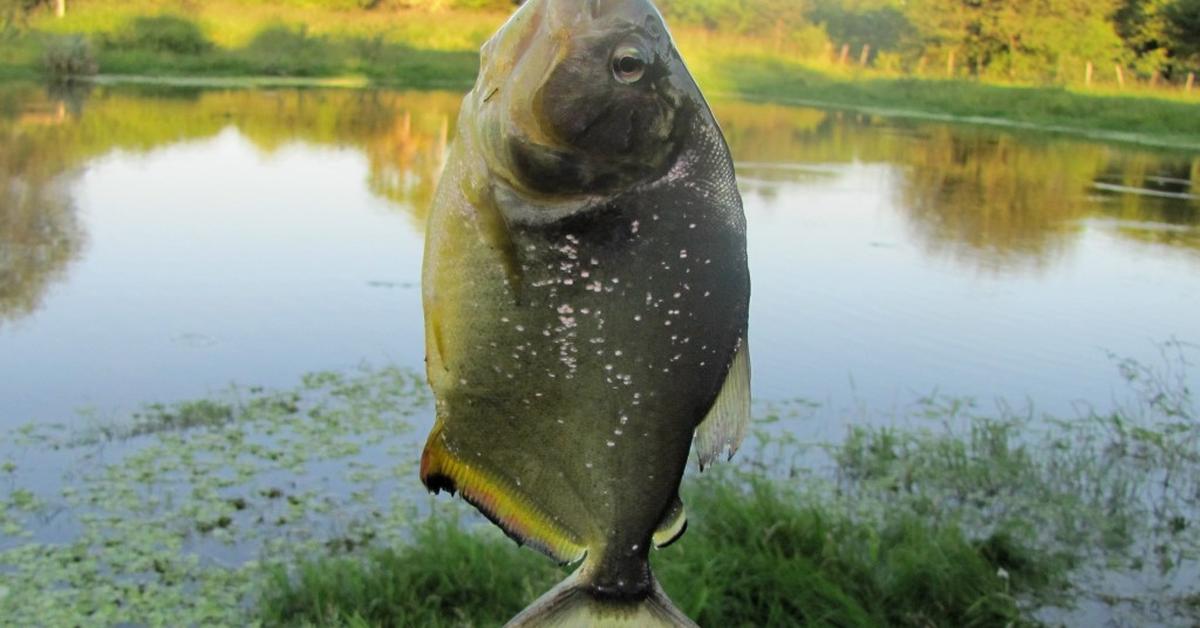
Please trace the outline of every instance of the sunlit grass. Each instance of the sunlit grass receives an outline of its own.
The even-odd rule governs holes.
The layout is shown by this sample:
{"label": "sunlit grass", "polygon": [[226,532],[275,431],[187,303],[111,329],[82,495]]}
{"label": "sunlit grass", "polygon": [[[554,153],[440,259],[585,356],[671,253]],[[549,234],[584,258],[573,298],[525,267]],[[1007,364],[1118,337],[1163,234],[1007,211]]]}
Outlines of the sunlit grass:
{"label": "sunlit grass", "polygon": [[[685,494],[692,523],[683,541],[655,555],[656,571],[670,597],[687,613],[704,626],[838,625],[1002,626],[1022,623],[1024,615],[1017,596],[1061,581],[1062,564],[1039,556],[1014,536],[1001,534],[975,541],[956,526],[941,526],[903,511],[880,522],[855,521],[835,503],[778,482],[728,473],[696,480]],[[519,547],[489,528],[469,528],[447,510],[416,525],[411,543],[398,548],[377,548],[358,555],[317,559],[274,574],[258,608],[265,624],[472,626],[500,625],[567,574],[543,558]]]}
{"label": "sunlit grass", "polygon": [[1179,99],[1163,100],[1144,93],[1107,92],[1085,93],[1062,87],[1005,86],[960,80],[873,77],[869,74],[848,79],[819,70],[810,65],[761,57],[723,58],[712,62],[710,74],[700,76],[735,95],[763,100],[875,110],[893,114],[1027,127],[1031,129],[1081,133],[1092,133],[1101,138],[1189,148],[1200,147],[1200,105]]}

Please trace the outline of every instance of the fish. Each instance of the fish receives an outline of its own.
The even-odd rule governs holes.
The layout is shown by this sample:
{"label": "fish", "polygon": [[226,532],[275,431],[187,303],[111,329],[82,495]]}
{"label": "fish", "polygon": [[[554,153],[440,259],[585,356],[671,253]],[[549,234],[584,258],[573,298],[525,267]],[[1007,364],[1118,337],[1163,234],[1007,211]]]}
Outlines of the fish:
{"label": "fish", "polygon": [[420,458],[420,479],[430,491],[457,493],[513,539],[576,569],[509,622],[509,626],[695,626],[671,601],[650,571],[649,552],[678,540],[688,521],[678,492],[693,444],[701,470],[721,458],[731,458],[745,435],[750,409],[750,367],[747,337],[750,290],[745,217],[727,142],[656,7],[648,0],[527,0],[481,48],[479,75],[464,100],[428,218],[422,276],[427,375],[435,400],[435,420]]}

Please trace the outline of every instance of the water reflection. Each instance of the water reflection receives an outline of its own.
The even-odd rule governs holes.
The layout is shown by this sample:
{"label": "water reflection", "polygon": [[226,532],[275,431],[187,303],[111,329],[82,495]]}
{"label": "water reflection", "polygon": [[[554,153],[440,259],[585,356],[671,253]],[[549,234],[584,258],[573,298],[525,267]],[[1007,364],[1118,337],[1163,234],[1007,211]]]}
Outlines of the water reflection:
{"label": "water reflection", "polygon": [[[1070,247],[1086,219],[1120,220],[1117,234],[1136,240],[1200,251],[1200,158],[1057,138],[1042,138],[978,129],[882,119],[873,116],[745,103],[720,103],[713,108],[725,127],[745,184],[770,198],[779,192],[772,182],[791,181],[802,182],[830,174],[821,164],[878,163],[893,166],[899,207],[907,214],[909,227],[930,255],[946,255],[971,268],[1010,273],[1047,267]],[[1096,183],[1116,180],[1122,188],[1097,191]]]}
{"label": "water reflection", "polygon": [[[1200,221],[1200,159],[1059,139],[1043,139],[933,124],[889,121],[865,115],[742,102],[720,102],[714,107],[741,168],[745,185],[769,198],[780,192],[777,184],[831,175],[826,168],[780,166],[885,163],[896,168],[896,189],[912,229],[931,255],[950,255],[961,263],[996,270],[1046,267],[1069,246],[1083,219],[1109,219],[1120,235],[1143,242],[1198,249],[1195,228]],[[0,154],[6,192],[4,237],[25,247],[24,262],[59,268],[80,247],[68,200],[52,182],[91,158],[115,150],[146,151],[172,143],[211,136],[231,124],[266,154],[292,142],[358,147],[369,157],[371,191],[395,201],[420,224],[435,186],[460,96],[443,92],[330,91],[326,90],[202,91],[177,88],[97,89],[91,94],[4,89],[2,129],[5,139]],[[38,205],[46,210],[35,224],[21,214]],[[21,271],[22,284],[33,285],[32,275],[54,272]],[[28,310],[31,297],[4,299]],[[14,268],[15,244],[10,246],[5,268]],[[8,285],[4,294],[19,292]]]}
{"label": "water reflection", "polygon": [[[993,323],[948,337],[949,322],[932,320],[929,311],[980,306],[978,317],[995,312],[1000,305],[975,303],[977,283],[947,289],[953,281],[978,275],[1015,280],[988,294],[1021,294],[1005,307],[1011,328],[997,346],[1057,334],[1034,324],[1052,317],[1075,319],[1085,299],[1111,299],[1113,288],[1069,295],[1077,305],[1056,301],[1061,292],[1075,290],[1080,279],[1061,272],[1074,257],[1110,267],[1094,282],[1112,282],[1117,270],[1170,256],[1200,262],[1200,160],[1194,156],[820,110],[725,100],[713,106],[730,142],[748,202],[759,291],[758,329],[786,351],[760,353],[762,363],[785,371],[801,351],[847,356],[850,343],[868,343],[862,354],[902,364],[916,352],[944,366],[978,360],[978,373],[1020,372],[1029,356],[987,357],[979,339],[997,331]],[[419,233],[451,138],[460,95],[452,93],[343,90],[214,90],[98,87],[84,92],[8,86],[0,92],[0,333],[15,320],[32,320],[54,285],[91,267],[76,258],[105,256],[112,268],[97,269],[91,280],[142,268],[119,257],[125,246],[161,252],[167,242],[148,247],[150,217],[183,231],[205,228],[206,242],[236,250],[241,266],[301,264],[252,256],[292,254],[280,244],[229,234],[231,222],[326,211],[313,245],[334,260],[312,267],[303,284],[284,275],[276,299],[339,289],[348,273],[336,261],[372,238],[353,228],[381,229],[363,216],[374,209],[342,192],[333,201],[300,189],[365,189],[406,223],[412,255],[419,255]],[[36,352],[77,323],[71,317],[114,296],[87,292],[60,309],[38,333],[9,334],[0,353]],[[190,347],[213,346],[216,337],[266,338],[257,328],[240,336],[210,321],[178,322],[187,312],[163,308],[157,316],[177,322],[162,333]],[[1091,327],[1095,333],[1059,347],[1058,360],[1085,347],[1112,346],[1144,313],[1124,312]],[[247,177],[237,190],[214,161],[238,158],[252,164],[255,152],[264,159],[304,159]],[[178,187],[188,180],[226,191],[170,216],[177,204],[163,179],[168,171]],[[208,288],[214,259],[197,254],[177,260],[169,280]],[[788,345],[800,303],[823,301],[823,309],[808,307],[805,334],[824,328],[830,347]],[[379,267],[399,262],[374,257],[354,272],[368,286],[410,285],[416,275],[399,277]],[[852,318],[868,330],[896,324],[902,314],[912,346],[858,331],[834,336]],[[76,205],[95,212],[96,200],[71,197],[96,192],[95,170],[111,189],[117,180],[135,182],[109,192],[106,215],[81,215]],[[803,240],[805,247],[828,247],[827,257],[792,258],[773,247],[794,247]],[[1168,316],[1146,333],[1195,335]],[[140,155],[166,169],[143,184],[137,172]],[[1123,257],[1089,246],[1097,235],[1132,251]],[[818,242],[801,238],[817,219],[831,226]],[[239,319],[248,327],[277,328],[275,315]],[[262,239],[300,227],[252,224]],[[358,215],[315,208],[337,202],[356,204]],[[246,287],[248,304],[269,280],[250,277]],[[294,348],[316,336],[311,328],[282,344]],[[1180,299],[1189,299],[1193,285],[1173,275]],[[777,375],[780,394],[800,394],[785,375]],[[49,386],[27,409],[63,395]],[[341,170],[321,165],[329,150],[337,152]],[[971,381],[973,390],[999,390],[996,381]],[[324,315],[330,328],[349,324],[333,312]],[[347,345],[344,334],[328,331],[329,345]],[[194,146],[199,153],[180,158],[176,146]],[[119,276],[122,282],[145,286],[147,278]],[[257,218],[237,213],[242,205],[260,210]],[[974,347],[952,355],[937,353],[948,347]],[[865,253],[853,248],[867,242],[881,247]],[[103,282],[86,284],[85,292],[108,288]],[[232,378],[214,359],[211,372]],[[112,205],[129,204],[116,221]],[[205,295],[188,284],[178,293]],[[362,336],[362,347],[377,342],[377,336]],[[144,234],[116,235],[117,226]],[[894,373],[881,371],[878,380],[893,381]],[[336,237],[328,230],[335,225],[348,229]],[[328,285],[311,285],[317,271]],[[267,342],[261,351],[285,353]],[[1165,291],[1141,296],[1147,304]],[[182,365],[192,358],[168,353]],[[419,346],[397,350],[418,356]],[[393,236],[371,240],[385,247]],[[866,366],[840,367],[861,374]],[[121,161],[118,179],[109,167]]]}
{"label": "water reflection", "polygon": [[71,119],[65,99],[47,100],[32,106],[18,106],[13,93],[0,104],[0,324],[28,315],[37,309],[48,286],[65,276],[69,263],[80,253],[85,236],[79,224],[70,194],[69,167],[58,144],[43,140]]}
{"label": "water reflection", "polygon": [[438,92],[400,93],[369,91],[204,91],[170,88],[51,90],[25,86],[0,89],[0,324],[34,313],[48,287],[67,273],[71,260],[79,255],[85,240],[70,194],[72,177],[92,159],[116,151],[141,153],[181,142],[211,137],[232,125],[267,156],[294,142],[358,148],[368,156],[369,166],[368,187],[375,193],[396,202],[421,225],[437,179],[460,96]]}

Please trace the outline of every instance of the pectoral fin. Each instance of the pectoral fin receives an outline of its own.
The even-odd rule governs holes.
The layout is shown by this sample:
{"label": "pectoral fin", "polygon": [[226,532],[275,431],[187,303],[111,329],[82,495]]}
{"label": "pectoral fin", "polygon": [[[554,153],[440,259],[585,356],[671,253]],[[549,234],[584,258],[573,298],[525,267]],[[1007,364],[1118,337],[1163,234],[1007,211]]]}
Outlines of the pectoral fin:
{"label": "pectoral fin", "polygon": [[727,459],[731,459],[743,440],[748,428],[750,416],[750,367],[748,345],[744,337],[740,343],[724,383],[717,398],[705,419],[696,430],[694,443],[701,471],[727,451]]}
{"label": "pectoral fin", "polygon": [[676,496],[671,506],[666,513],[652,537],[654,545],[658,548],[666,547],[680,538],[686,530],[687,524],[686,512],[681,500]]}

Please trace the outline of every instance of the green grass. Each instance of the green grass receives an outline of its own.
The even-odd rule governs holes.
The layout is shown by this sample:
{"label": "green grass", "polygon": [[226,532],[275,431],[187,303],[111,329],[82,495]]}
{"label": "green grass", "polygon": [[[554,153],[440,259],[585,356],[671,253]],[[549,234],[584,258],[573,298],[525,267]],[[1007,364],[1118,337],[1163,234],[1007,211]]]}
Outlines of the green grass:
{"label": "green grass", "polygon": [[[504,19],[504,14],[486,11],[352,11],[297,3],[213,1],[200,4],[158,0],[127,2],[96,0],[74,7],[64,20],[39,13],[23,35],[0,42],[0,78],[27,78],[46,73],[44,59],[65,34],[81,34],[91,40],[99,73],[110,75],[219,78],[269,76],[323,78],[355,77],[375,84],[411,87],[468,87],[478,68],[476,49]],[[778,43],[680,28],[675,35],[704,89],[775,101],[863,109],[880,109],[896,115],[950,118],[969,122],[1013,125],[1190,149],[1200,147],[1200,89],[1188,95],[1175,88],[1130,85],[1127,92],[1108,86],[1089,89],[997,84],[908,76],[831,64],[822,53],[784,48]]]}
{"label": "green grass", "polygon": [[[686,493],[692,523],[684,541],[655,555],[656,571],[669,595],[686,612],[704,626],[834,625],[839,626],[1007,626],[1027,622],[1016,595],[1062,584],[1061,564],[1039,557],[1014,535],[1000,534],[974,541],[956,526],[939,526],[904,511],[873,524],[854,520],[833,504],[781,483],[726,474],[701,480]],[[291,572],[280,566],[273,574],[258,610],[266,625],[490,626],[502,623],[567,574],[491,530],[469,530],[455,516],[442,513],[417,525],[410,543],[398,548],[377,548],[360,555],[323,558],[303,563]]]}
{"label": "green grass", "polygon": [[[1195,586],[1186,584],[1187,567],[1200,559],[1200,539],[1193,524],[1200,512],[1200,418],[1185,372],[1124,361],[1117,364],[1137,398],[1113,413],[1066,421],[983,413],[969,400],[934,397],[920,400],[909,419],[927,422],[925,428],[854,427],[842,442],[825,448],[833,476],[811,471],[816,458],[791,436],[759,430],[739,465],[684,479],[684,499],[689,515],[689,531],[680,542],[652,555],[655,571],[668,594],[687,614],[705,626],[1013,626],[1042,624],[1047,609],[1069,605],[1080,595],[1110,600],[1116,613],[1122,598],[1101,592],[1090,579],[1100,573],[1173,580],[1180,591],[1154,602],[1181,623],[1198,621]],[[378,626],[487,626],[502,623],[567,574],[532,552],[520,549],[489,526],[470,526],[449,506],[418,522],[404,544],[345,552],[323,552],[293,565],[277,565],[260,599],[259,618],[267,625]],[[1180,343],[1164,344],[1167,365],[1187,366],[1188,347]]]}
{"label": "green grass", "polygon": [[1200,147],[1200,99],[1146,91],[1124,93],[1109,91],[1086,93],[1062,86],[1048,87],[985,84],[981,82],[829,73],[804,64],[760,57],[716,61],[713,72],[720,87],[742,97],[787,103],[831,105],[857,109],[882,110],[895,115],[951,119],[1095,135],[1108,139],[1153,143],[1183,147]]}

